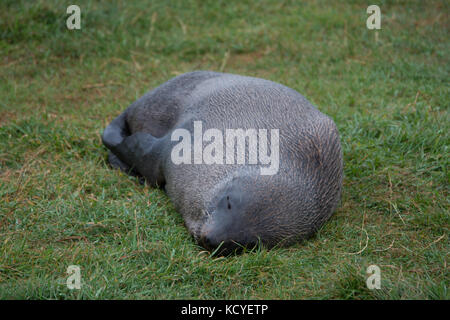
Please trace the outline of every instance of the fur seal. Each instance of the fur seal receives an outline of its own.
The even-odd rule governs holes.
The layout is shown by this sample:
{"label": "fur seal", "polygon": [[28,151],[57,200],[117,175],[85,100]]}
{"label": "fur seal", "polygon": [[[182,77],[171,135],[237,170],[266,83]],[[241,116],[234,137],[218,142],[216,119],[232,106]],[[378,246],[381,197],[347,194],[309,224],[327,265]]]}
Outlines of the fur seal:
{"label": "fur seal", "polygon": [[[215,250],[224,255],[243,247],[252,247],[260,243],[269,248],[278,245],[289,245],[311,236],[330,218],[337,206],[341,195],[343,163],[339,135],[334,121],[319,111],[304,97],[296,91],[280,84],[259,78],[207,71],[194,71],[176,77],[150,91],[133,103],[107,126],[102,135],[102,141],[109,150],[109,161],[112,166],[131,174],[143,177],[153,187],[163,187],[177,210],[183,217],[186,226],[197,242],[208,250]],[[220,139],[220,133],[227,133],[231,128],[245,133],[244,143],[250,144],[251,133],[256,133],[259,139],[257,147],[273,154],[278,150],[279,168],[262,175],[263,162],[252,163],[252,152],[236,148],[229,154],[218,148],[225,139],[227,146],[232,145],[228,137]],[[278,141],[272,140],[269,148],[266,134],[271,130],[278,130]],[[214,151],[203,149],[205,140],[216,147]],[[181,147],[191,145],[193,139],[194,152]],[[214,157],[213,161],[207,161],[205,154]],[[201,133],[195,132],[199,124],[202,128]],[[186,161],[174,160],[174,155]],[[234,156],[236,161],[227,161]]]}

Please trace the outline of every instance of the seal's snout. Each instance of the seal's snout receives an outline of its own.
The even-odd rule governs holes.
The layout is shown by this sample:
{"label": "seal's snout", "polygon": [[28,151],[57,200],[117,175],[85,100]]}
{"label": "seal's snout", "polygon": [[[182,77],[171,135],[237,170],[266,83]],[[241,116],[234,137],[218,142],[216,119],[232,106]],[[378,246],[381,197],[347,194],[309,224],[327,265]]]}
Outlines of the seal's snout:
{"label": "seal's snout", "polygon": [[221,241],[217,238],[211,237],[207,235],[200,238],[199,242],[201,246],[202,246],[206,249],[211,252],[215,252],[216,255],[227,255],[240,251],[241,246],[231,241]]}
{"label": "seal's snout", "polygon": [[256,242],[252,237],[251,225],[248,218],[249,210],[248,204],[249,202],[245,195],[234,188],[229,188],[226,192],[222,193],[219,200],[214,208],[211,208],[211,215],[208,221],[204,224],[198,241],[201,246],[212,252],[216,251],[216,255],[226,255],[239,252],[244,248],[253,248]]}
{"label": "seal's snout", "polygon": [[248,248],[251,249],[256,246],[254,242],[238,241],[233,240],[232,237],[223,237],[223,239],[216,236],[213,234],[202,236],[199,240],[199,244],[210,252],[214,252],[215,256],[227,256],[236,253],[241,253],[244,248]]}
{"label": "seal's snout", "polygon": [[219,256],[228,256],[228,255],[241,253],[244,248],[253,248],[256,244],[252,242],[246,243],[242,243],[232,240],[221,240],[212,236],[204,236],[199,239],[199,244],[209,251],[214,253],[214,255]]}

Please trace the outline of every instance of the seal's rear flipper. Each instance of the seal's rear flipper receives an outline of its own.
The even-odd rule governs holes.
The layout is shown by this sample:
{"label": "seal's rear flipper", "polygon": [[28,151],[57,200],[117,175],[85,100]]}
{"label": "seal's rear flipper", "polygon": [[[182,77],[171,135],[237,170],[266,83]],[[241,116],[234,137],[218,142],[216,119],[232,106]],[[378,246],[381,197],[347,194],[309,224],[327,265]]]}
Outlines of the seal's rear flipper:
{"label": "seal's rear flipper", "polygon": [[121,143],[112,148],[112,151],[118,159],[116,159],[124,164],[131,164],[131,169],[139,175],[144,177],[149,185],[155,187],[159,186],[162,187],[166,183],[160,167],[161,140],[147,133],[141,132],[137,132],[123,139]]}
{"label": "seal's rear flipper", "polygon": [[126,111],[125,111],[113,120],[105,129],[102,135],[102,141],[107,148],[113,151],[115,147],[117,147],[126,137],[130,135],[129,129],[126,120]]}
{"label": "seal's rear flipper", "polygon": [[129,129],[126,120],[126,111],[125,111],[112,121],[111,124],[107,126],[102,135],[102,141],[109,150],[108,155],[108,161],[113,169],[118,169],[122,171],[131,176],[138,177],[141,184],[145,184],[145,179],[131,166],[120,159],[118,157],[115,153],[117,152],[117,148],[124,140],[124,139],[130,135]]}
{"label": "seal's rear flipper", "polygon": [[139,179],[140,184],[144,184],[145,180],[136,170],[125,163],[118,158],[115,154],[110,151],[108,153],[108,161],[112,168],[120,170],[131,176],[140,178]]}
{"label": "seal's rear flipper", "polygon": [[119,169],[132,176],[136,176],[140,178],[140,183],[144,182],[144,177],[151,186],[162,186],[166,183],[159,167],[159,158],[160,140],[150,134],[142,132],[137,132],[131,135],[127,122],[127,113],[129,109],[127,109],[110,123],[103,132],[102,136],[102,140],[104,144],[110,151],[107,159],[113,168]]}

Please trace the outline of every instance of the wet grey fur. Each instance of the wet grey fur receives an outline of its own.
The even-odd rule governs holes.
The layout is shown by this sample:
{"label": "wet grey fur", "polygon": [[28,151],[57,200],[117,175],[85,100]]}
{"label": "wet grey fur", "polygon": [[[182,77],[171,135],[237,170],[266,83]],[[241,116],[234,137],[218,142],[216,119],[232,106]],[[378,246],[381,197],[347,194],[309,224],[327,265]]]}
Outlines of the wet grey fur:
{"label": "wet grey fur", "polygon": [[[109,160],[112,165],[132,174],[143,176],[151,186],[163,186],[175,207],[182,215],[189,231],[200,244],[211,250],[220,245],[227,250],[236,249],[236,243],[246,246],[250,246],[260,242],[269,247],[279,244],[288,245],[311,236],[328,220],[338,205],[341,193],[343,164],[338,131],[333,121],[319,111],[299,93],[283,85],[262,79],[237,75],[204,71],[197,71],[184,74],[170,80],[146,94],[132,104],[107,127],[102,136],[103,142],[110,150]],[[224,165],[188,164],[174,165],[170,156],[172,148],[178,141],[171,142],[171,132],[177,128],[185,128],[193,133],[193,123],[197,120],[202,121],[204,131],[212,127],[223,131],[233,128],[279,129],[280,168],[277,174],[270,176],[261,176],[258,165]]]}

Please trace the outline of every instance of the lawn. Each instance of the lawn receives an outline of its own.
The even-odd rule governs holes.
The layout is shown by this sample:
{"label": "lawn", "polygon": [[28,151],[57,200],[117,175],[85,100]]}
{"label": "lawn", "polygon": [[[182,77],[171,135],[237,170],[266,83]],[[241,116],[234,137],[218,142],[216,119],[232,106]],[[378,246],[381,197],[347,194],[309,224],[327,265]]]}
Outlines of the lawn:
{"label": "lawn", "polygon": [[[81,30],[66,29],[67,9],[71,1],[28,1],[2,0],[0,8],[0,299],[449,299],[449,172],[450,146],[449,91],[450,51],[448,1],[377,1],[381,9],[381,30],[366,29],[368,1],[220,1],[75,1],[81,7]],[[313,238],[291,247],[268,250],[261,248],[232,257],[212,257],[194,242],[164,192],[140,185],[136,179],[109,168],[106,161],[107,152],[100,139],[101,132],[110,121],[142,94],[175,76],[193,70],[212,70],[248,75],[276,81],[299,91],[322,111],[334,119],[340,132],[344,158],[344,188],[341,203],[334,216]],[[81,290],[69,290],[66,285],[68,265],[81,267]],[[366,283],[368,266],[377,264],[381,271],[381,289],[368,290]]]}

